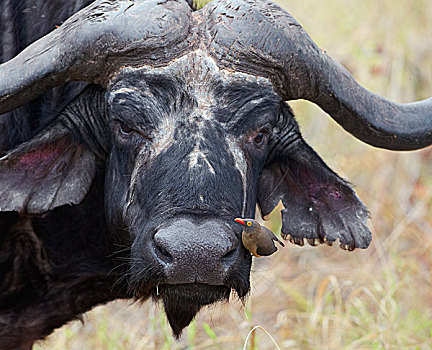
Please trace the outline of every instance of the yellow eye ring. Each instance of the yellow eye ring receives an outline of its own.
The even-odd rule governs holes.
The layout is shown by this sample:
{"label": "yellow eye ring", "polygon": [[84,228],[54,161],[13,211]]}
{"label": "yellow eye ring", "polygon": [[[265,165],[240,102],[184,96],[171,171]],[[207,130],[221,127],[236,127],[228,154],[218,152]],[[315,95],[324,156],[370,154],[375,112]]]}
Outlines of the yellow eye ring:
{"label": "yellow eye ring", "polygon": [[250,226],[253,224],[251,222],[247,222],[247,225]]}

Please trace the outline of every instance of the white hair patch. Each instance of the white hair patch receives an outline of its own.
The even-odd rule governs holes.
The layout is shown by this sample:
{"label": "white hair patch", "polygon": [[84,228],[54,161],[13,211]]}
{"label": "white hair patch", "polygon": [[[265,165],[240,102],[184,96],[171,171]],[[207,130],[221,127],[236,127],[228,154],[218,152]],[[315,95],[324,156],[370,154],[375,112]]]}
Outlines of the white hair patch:
{"label": "white hair patch", "polygon": [[248,167],[246,159],[244,153],[238,145],[233,137],[227,137],[226,140],[228,144],[229,150],[230,150],[234,160],[236,168],[240,172],[242,180],[243,188],[243,198],[242,213],[242,217],[244,217],[246,208],[247,198],[247,171]]}

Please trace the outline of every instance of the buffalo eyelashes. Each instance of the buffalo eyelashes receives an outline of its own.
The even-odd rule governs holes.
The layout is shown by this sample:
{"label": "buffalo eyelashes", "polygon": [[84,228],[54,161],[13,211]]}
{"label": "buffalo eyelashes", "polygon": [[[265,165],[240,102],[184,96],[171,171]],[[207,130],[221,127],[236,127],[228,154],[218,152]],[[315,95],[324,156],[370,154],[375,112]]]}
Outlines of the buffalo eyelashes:
{"label": "buffalo eyelashes", "polygon": [[135,129],[132,128],[125,123],[119,120],[116,120],[115,125],[115,129],[117,134],[123,139],[127,139],[133,136],[137,136],[143,139],[149,140],[153,139],[150,136],[139,130]]}

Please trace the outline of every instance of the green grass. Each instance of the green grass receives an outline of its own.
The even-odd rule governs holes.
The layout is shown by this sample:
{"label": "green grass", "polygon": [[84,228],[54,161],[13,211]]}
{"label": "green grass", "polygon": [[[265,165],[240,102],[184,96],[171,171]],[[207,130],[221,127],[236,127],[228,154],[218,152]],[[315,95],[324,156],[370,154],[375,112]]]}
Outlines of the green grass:
{"label": "green grass", "polygon": [[[57,331],[36,348],[46,349],[243,349],[246,337],[254,326],[259,325],[269,332],[281,349],[432,349],[432,161],[432,150],[402,153],[373,149],[352,138],[315,106],[303,101],[292,103],[304,136],[332,168],[356,185],[356,190],[372,213],[373,242],[368,249],[349,253],[334,247],[297,247],[289,244],[270,258],[255,259],[252,271],[252,292],[246,306],[236,301],[203,310],[178,342],[173,340],[162,310],[149,302],[142,305],[117,302],[97,308],[85,315],[85,323],[73,322]],[[373,91],[396,101],[406,102],[430,97],[432,88],[432,0],[362,0],[329,0],[325,1],[303,0],[299,1],[277,1],[297,18],[320,47],[350,70],[361,84]],[[246,344],[247,349],[275,349],[273,342],[262,331],[256,331]],[[275,211],[269,224],[276,231],[280,225],[279,212]]]}
{"label": "green grass", "polygon": [[205,5],[210,2],[212,1],[208,0],[193,0],[194,6],[198,9],[200,9]]}

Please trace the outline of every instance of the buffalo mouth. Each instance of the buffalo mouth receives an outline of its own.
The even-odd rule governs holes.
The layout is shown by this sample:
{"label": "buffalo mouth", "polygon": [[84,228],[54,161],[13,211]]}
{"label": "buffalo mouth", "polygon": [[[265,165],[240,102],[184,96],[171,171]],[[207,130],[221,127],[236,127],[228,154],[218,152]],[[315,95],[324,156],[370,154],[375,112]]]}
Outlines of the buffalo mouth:
{"label": "buffalo mouth", "polygon": [[156,287],[152,294],[153,299],[157,301],[162,301],[166,315],[175,337],[179,338],[183,329],[188,326],[195,316],[203,306],[209,305],[218,302],[228,301],[230,296],[231,288],[223,285],[210,285],[198,283],[191,283],[187,284],[183,284],[171,285],[167,284]]}

